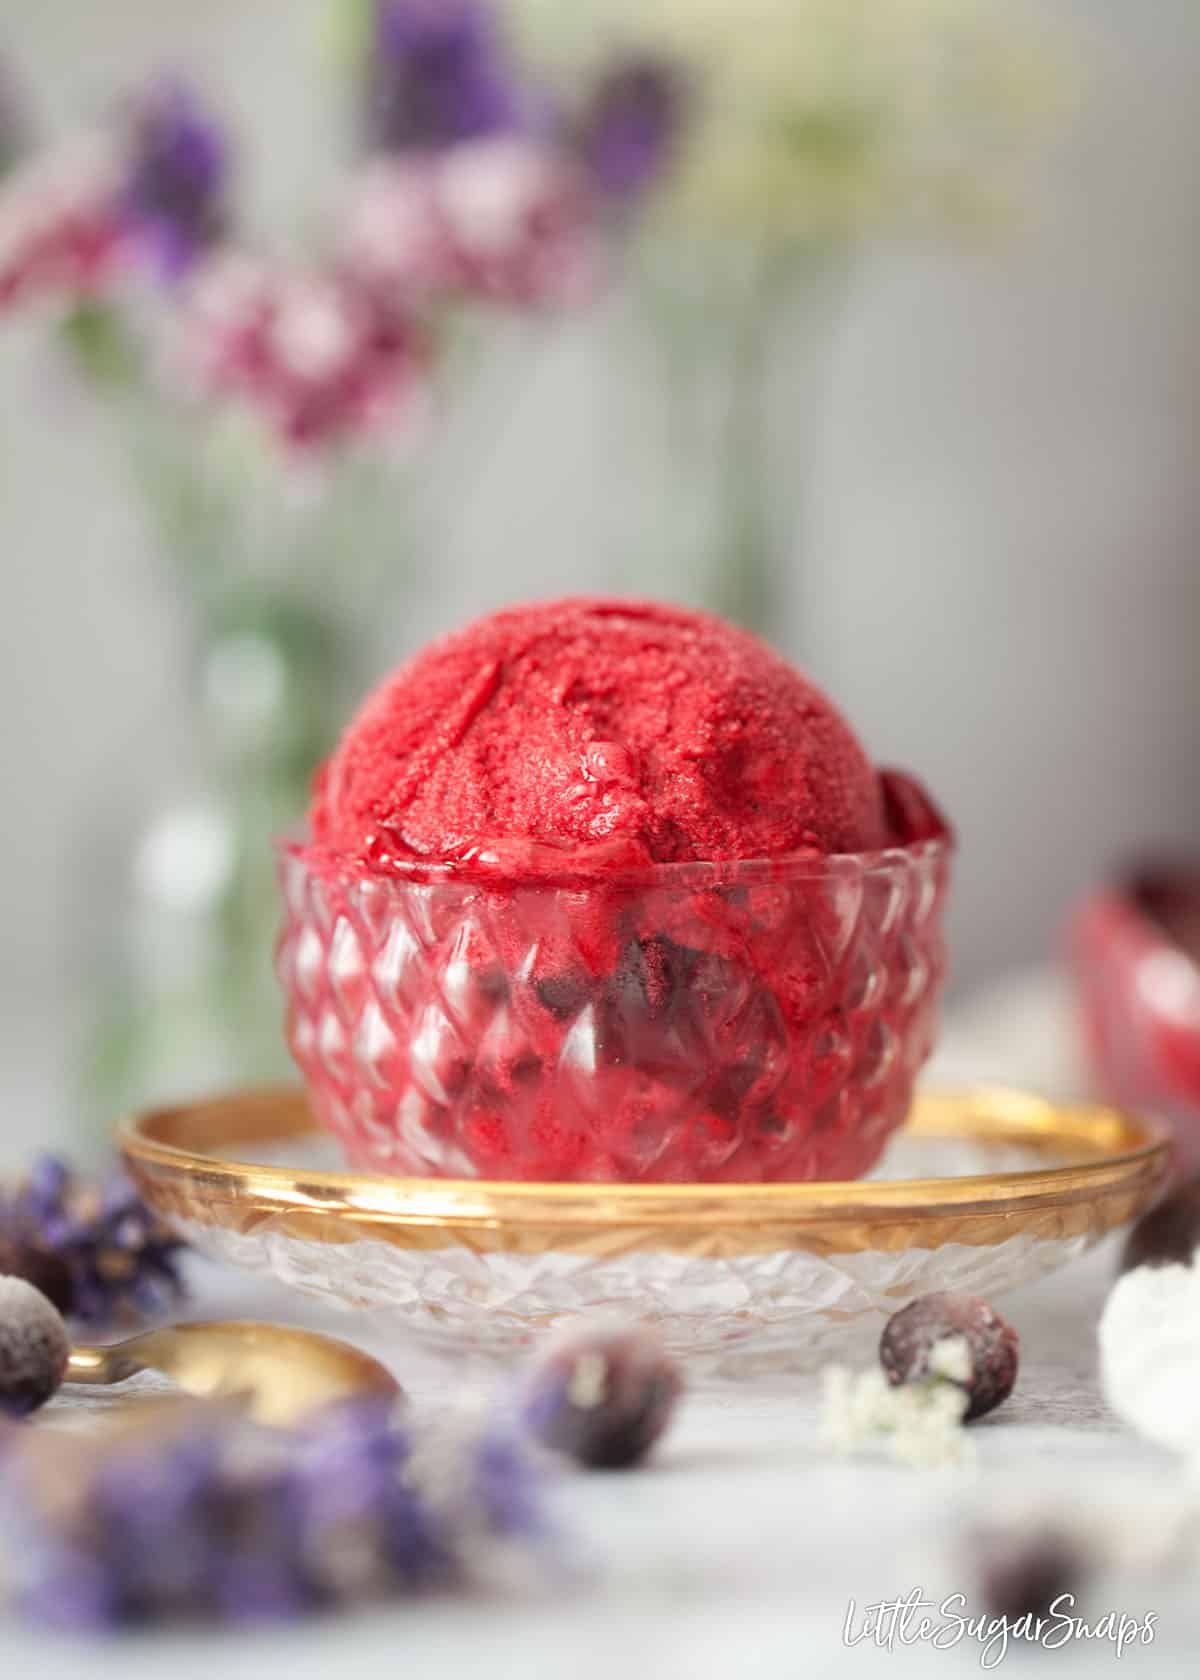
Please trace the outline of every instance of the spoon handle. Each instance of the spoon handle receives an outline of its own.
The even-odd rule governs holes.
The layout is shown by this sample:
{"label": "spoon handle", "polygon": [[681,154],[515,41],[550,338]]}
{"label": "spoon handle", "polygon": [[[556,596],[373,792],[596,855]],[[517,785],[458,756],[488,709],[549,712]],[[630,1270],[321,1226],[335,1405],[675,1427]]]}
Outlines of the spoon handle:
{"label": "spoon handle", "polygon": [[105,1347],[75,1346],[70,1353],[64,1378],[67,1383],[91,1385],[107,1385],[121,1382],[145,1368],[134,1352],[136,1340]]}

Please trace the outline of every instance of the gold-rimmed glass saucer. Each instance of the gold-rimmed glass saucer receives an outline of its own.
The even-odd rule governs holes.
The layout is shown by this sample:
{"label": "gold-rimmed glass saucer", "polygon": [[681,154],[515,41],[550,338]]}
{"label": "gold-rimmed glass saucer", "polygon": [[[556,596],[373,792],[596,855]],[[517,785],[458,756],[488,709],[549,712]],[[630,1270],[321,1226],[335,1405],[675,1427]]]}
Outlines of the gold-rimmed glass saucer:
{"label": "gold-rimmed glass saucer", "polygon": [[967,1289],[992,1296],[1059,1267],[1151,1205],[1166,1179],[1170,1145],[1150,1123],[1100,1107],[1055,1105],[1019,1091],[986,1088],[921,1095],[877,1174],[857,1182],[787,1184],[541,1184],[378,1177],[339,1168],[330,1140],[316,1128],[301,1091],[266,1089],[143,1114],[121,1127],[118,1144],[146,1199],[176,1230],[203,1252],[407,1329],[449,1353],[504,1354],[576,1314],[622,1312],[657,1324],[675,1351],[729,1369],[741,1364],[791,1366],[823,1354],[847,1327],[875,1324],[905,1300],[932,1289]]}

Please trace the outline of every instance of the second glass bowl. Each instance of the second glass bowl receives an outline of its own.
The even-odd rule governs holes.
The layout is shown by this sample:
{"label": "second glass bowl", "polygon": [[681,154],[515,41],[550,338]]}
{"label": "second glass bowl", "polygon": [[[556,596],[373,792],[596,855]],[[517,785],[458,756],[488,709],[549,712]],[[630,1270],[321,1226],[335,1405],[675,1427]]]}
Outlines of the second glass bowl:
{"label": "second glass bowl", "polygon": [[288,1001],[288,1039],[321,1121],[338,1136],[352,1165],[389,1173],[551,1181],[795,1181],[859,1177],[871,1167],[909,1108],[914,1080],[932,1045],[944,962],[942,920],[951,849],[948,839],[930,839],[876,853],[664,865],[593,879],[547,874],[508,881],[464,868],[335,866],[297,842],[280,848],[285,911],[277,963]]}

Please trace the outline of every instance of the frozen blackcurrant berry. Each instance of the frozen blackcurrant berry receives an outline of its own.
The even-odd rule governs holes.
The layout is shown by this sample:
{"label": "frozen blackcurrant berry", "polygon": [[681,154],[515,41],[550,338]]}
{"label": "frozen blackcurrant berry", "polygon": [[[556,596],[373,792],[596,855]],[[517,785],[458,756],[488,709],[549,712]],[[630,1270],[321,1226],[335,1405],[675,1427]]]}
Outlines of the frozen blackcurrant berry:
{"label": "frozen blackcurrant berry", "polygon": [[590,1468],[625,1468],[641,1462],[665,1429],[683,1386],[680,1373],[656,1335],[637,1328],[579,1334],[551,1351],[529,1374],[523,1407],[525,1422],[539,1441]]}
{"label": "frozen blackcurrant berry", "polygon": [[19,1418],[43,1405],[60,1386],[68,1361],[69,1343],[63,1319],[51,1302],[30,1283],[18,1277],[0,1277],[0,1414]]}
{"label": "frozen blackcurrant berry", "polygon": [[[1024,1617],[1047,1618],[1056,1602],[1065,1594],[1075,1595],[1089,1573],[1089,1561],[1075,1537],[1045,1526],[1029,1530],[980,1531],[974,1538],[975,1566],[978,1594],[983,1610],[1012,1624]],[[1072,1612],[1072,1603],[1059,1606],[1065,1615]]]}
{"label": "frozen blackcurrant berry", "polygon": [[579,1012],[587,1002],[590,994],[588,984],[584,977],[567,973],[538,978],[534,983],[534,991],[541,1005],[558,1021],[567,1021]]}
{"label": "frozen blackcurrant berry", "polygon": [[1171,1264],[1192,1265],[1197,1246],[1200,1242],[1200,1179],[1194,1179],[1179,1188],[1139,1220],[1129,1234],[1123,1250],[1120,1270],[1124,1272],[1139,1266],[1161,1266]]}
{"label": "frozen blackcurrant berry", "polygon": [[623,949],[611,979],[609,989],[612,1001],[619,1007],[636,1009],[639,1013],[661,1014],[683,999],[701,954],[661,933],[644,938],[630,940]]}
{"label": "frozen blackcurrant berry", "polygon": [[0,1239],[0,1276],[11,1276],[24,1279],[45,1295],[64,1317],[72,1311],[75,1297],[74,1283],[70,1269],[61,1256],[50,1250],[28,1242]]}
{"label": "frozen blackcurrant berry", "polygon": [[940,1378],[958,1383],[968,1395],[965,1421],[978,1418],[1000,1404],[1012,1392],[1018,1365],[1018,1338],[1014,1329],[981,1297],[937,1291],[913,1301],[887,1321],[880,1343],[880,1362],[892,1385]]}

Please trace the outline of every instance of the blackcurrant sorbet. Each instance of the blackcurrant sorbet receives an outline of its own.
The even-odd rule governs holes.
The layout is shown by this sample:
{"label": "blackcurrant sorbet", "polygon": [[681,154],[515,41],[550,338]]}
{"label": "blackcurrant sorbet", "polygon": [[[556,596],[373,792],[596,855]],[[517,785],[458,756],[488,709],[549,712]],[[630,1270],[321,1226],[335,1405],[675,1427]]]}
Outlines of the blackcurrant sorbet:
{"label": "blackcurrant sorbet", "polygon": [[367,701],[316,780],[307,841],[283,848],[286,912],[278,959],[289,1002],[289,1039],[322,1120],[339,1135],[354,1163],[393,1172],[540,1180],[754,1181],[854,1177],[869,1169],[908,1108],[913,1080],[931,1045],[943,964],[941,925],[952,837],[936,806],[910,776],[874,769],[846,721],[819,689],[758,640],[708,615],[644,602],[566,599],[495,613],[434,644],[386,680]]}

